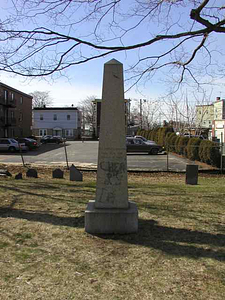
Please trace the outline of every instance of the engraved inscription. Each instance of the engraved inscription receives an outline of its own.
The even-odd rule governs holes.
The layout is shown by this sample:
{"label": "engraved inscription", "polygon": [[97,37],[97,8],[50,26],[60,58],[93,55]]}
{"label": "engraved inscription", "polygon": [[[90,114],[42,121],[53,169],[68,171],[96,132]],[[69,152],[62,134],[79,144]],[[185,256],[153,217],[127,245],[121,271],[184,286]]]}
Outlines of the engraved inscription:
{"label": "engraved inscription", "polygon": [[104,162],[104,161],[99,163],[101,164],[99,165],[102,170],[106,172],[106,177],[104,183],[107,185],[119,185],[121,184],[121,180],[123,176],[123,175],[126,171],[126,166],[125,162],[114,162],[110,161]]}
{"label": "engraved inscription", "polygon": [[110,193],[108,190],[104,188],[102,188],[101,191],[99,199],[99,202],[103,203],[107,203],[114,204],[115,200],[115,193],[114,191],[110,191]]}

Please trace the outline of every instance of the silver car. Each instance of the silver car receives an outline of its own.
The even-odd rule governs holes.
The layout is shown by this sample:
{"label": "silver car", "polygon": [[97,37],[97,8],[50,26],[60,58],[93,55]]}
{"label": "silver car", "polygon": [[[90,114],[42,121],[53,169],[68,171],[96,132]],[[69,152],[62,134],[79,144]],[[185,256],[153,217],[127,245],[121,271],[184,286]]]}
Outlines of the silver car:
{"label": "silver car", "polygon": [[11,138],[0,138],[0,151],[7,151],[13,153],[17,151],[27,151],[28,149],[28,147],[23,143],[19,144],[15,139]]}

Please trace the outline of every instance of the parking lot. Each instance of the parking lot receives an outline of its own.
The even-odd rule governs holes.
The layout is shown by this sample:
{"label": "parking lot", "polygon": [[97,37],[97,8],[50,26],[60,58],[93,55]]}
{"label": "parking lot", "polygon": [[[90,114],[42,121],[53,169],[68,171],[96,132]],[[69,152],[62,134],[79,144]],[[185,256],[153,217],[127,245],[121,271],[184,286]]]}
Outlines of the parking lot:
{"label": "parking lot", "polygon": [[[57,165],[67,165],[66,156],[67,155],[69,165],[73,164],[78,167],[93,168],[97,168],[98,146],[98,141],[66,141],[66,150],[63,144],[43,144],[38,149],[23,153],[23,159],[25,164],[34,164]],[[128,170],[135,170],[139,169],[144,170],[155,170],[164,171],[168,170],[175,171],[186,171],[186,164],[193,164],[193,162],[170,153],[168,155],[162,154],[154,155],[150,155],[143,153],[127,153],[127,160]],[[22,163],[22,159],[20,153],[2,153],[0,155],[0,163]],[[207,169],[207,166],[200,166],[199,169]]]}

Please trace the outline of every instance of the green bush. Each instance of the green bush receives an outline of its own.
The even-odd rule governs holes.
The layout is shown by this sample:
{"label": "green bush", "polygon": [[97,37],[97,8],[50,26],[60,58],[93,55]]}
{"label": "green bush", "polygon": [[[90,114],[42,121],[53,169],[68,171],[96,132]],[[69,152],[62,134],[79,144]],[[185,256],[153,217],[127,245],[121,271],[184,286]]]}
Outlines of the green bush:
{"label": "green bush", "polygon": [[201,144],[199,150],[199,156],[201,161],[211,165],[213,166],[220,167],[220,160],[221,156],[220,152],[220,148],[218,144],[218,143],[213,142],[208,140],[204,140]]}
{"label": "green bush", "polygon": [[185,136],[181,136],[179,140],[177,148],[178,146],[179,150],[179,154],[186,156],[187,156],[187,145],[189,141],[190,138]]}
{"label": "green bush", "polygon": [[200,160],[199,155],[199,148],[202,141],[201,139],[197,138],[190,138],[188,143],[187,146],[187,158],[191,160]]}
{"label": "green bush", "polygon": [[159,128],[157,135],[158,133],[158,144],[162,146],[165,146],[165,140],[168,132],[173,132],[173,128],[171,127],[162,127],[164,128]]}
{"label": "green bush", "polygon": [[150,140],[154,140],[153,141],[157,142],[157,133],[158,129],[155,129],[151,130]]}
{"label": "green bush", "polygon": [[175,152],[175,148],[176,142],[179,137],[175,134],[173,136],[172,134],[169,140],[169,151],[171,152]]}
{"label": "green bush", "polygon": [[171,139],[175,136],[176,138],[176,134],[174,133],[169,132],[169,134],[168,132],[165,138],[165,148],[169,151],[170,151]]}
{"label": "green bush", "polygon": [[205,162],[203,163],[207,163],[207,151],[206,149],[210,141],[206,140],[203,140],[201,144],[200,143],[199,152],[199,157],[200,161]]}
{"label": "green bush", "polygon": [[178,136],[175,142],[175,152],[178,154],[180,154],[179,141],[180,143],[181,136]]}

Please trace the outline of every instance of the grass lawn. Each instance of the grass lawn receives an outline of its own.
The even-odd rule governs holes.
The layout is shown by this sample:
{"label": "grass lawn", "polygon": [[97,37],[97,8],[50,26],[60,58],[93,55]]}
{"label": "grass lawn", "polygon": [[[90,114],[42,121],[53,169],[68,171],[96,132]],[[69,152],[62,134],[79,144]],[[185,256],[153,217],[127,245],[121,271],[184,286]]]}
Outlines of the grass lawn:
{"label": "grass lawn", "polygon": [[225,299],[225,177],[217,175],[199,175],[199,184],[195,186],[185,185],[185,174],[129,174],[129,200],[136,202],[139,210],[139,229],[138,234],[93,236],[84,232],[84,212],[88,201],[95,199],[95,173],[83,173],[84,182],[70,182],[66,171],[64,179],[51,179],[51,170],[39,170],[39,179],[31,179],[15,180],[14,177],[0,180],[0,299],[30,299],[56,300],[77,299],[175,299]]}

